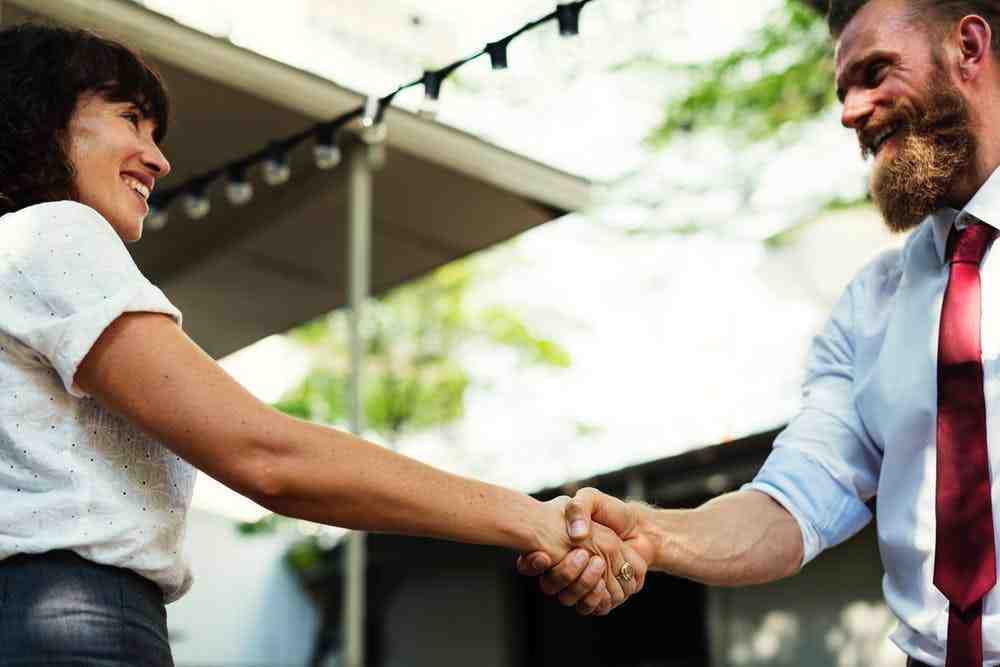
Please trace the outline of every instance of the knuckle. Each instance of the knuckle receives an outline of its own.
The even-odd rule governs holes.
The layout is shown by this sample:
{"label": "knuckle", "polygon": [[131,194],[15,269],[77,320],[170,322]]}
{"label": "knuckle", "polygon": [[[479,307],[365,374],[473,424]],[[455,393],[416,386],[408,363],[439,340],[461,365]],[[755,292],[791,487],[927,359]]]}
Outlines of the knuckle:
{"label": "knuckle", "polygon": [[565,569],[553,569],[549,575],[549,579],[552,584],[560,589],[564,588],[570,584],[573,580],[572,574]]}
{"label": "knuckle", "polygon": [[588,591],[590,591],[594,589],[602,579],[600,573],[594,573],[589,570],[579,579],[579,584]]}
{"label": "knuckle", "polygon": [[576,604],[577,600],[576,596],[572,595],[567,591],[562,591],[557,597],[560,603],[565,606],[572,606]]}
{"label": "knuckle", "polygon": [[595,589],[599,582],[603,581],[603,568],[590,565],[580,578],[581,583],[589,590]]}
{"label": "knuckle", "polygon": [[601,602],[601,598],[590,595],[580,601],[577,606],[579,612],[584,615],[589,615],[595,611]]}
{"label": "knuckle", "polygon": [[556,594],[562,587],[557,586],[548,576],[539,578],[539,584],[543,593],[549,596]]}

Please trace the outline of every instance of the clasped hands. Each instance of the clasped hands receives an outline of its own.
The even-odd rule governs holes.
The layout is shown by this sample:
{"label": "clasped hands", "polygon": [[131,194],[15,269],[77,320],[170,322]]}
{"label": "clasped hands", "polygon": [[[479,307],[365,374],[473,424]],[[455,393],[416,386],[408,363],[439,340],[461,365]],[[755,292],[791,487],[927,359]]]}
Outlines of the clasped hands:
{"label": "clasped hands", "polygon": [[563,496],[546,503],[549,514],[557,514],[559,519],[554,528],[550,521],[540,540],[542,549],[518,557],[517,568],[522,575],[540,577],[540,585],[543,592],[558,599],[564,606],[573,606],[580,615],[605,615],[643,588],[647,572],[655,554],[655,546],[651,536],[640,527],[640,504],[626,502],[588,487],[579,491],[573,499]]}

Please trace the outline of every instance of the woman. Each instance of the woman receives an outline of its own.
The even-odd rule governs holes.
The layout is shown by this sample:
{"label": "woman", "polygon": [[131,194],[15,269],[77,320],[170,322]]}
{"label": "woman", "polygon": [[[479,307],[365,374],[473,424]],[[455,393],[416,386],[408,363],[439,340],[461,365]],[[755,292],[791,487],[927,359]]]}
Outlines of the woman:
{"label": "woman", "polygon": [[[0,328],[0,664],[172,665],[166,634],[164,605],[181,597],[193,583],[180,547],[197,467],[274,512],[331,525],[502,546],[558,564],[570,551],[561,498],[544,504],[521,493],[448,474],[342,432],[286,416],[253,398],[182,332],[182,314],[137,269],[123,244],[140,238],[150,192],[171,167],[158,146],[167,132],[169,102],[159,77],[126,47],[86,32],[27,24],[0,31]],[[597,525],[584,546],[593,556],[584,576],[561,592],[560,599],[584,612],[606,612],[642,587],[645,561],[607,529]],[[628,562],[636,576],[616,576]]]}

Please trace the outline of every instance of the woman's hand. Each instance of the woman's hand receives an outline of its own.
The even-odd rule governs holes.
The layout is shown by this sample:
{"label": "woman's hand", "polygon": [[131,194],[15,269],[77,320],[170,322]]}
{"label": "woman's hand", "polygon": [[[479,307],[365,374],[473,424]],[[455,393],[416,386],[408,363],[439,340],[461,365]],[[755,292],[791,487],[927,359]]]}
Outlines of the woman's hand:
{"label": "woman's hand", "polygon": [[[549,570],[540,582],[543,592],[549,595],[557,595],[560,602],[567,606],[575,606],[579,613],[584,615],[595,613],[602,615],[619,606],[629,597],[643,588],[648,563],[632,546],[623,543],[613,530],[599,524],[589,525],[589,512],[586,535],[571,540],[567,528],[567,519],[575,519],[588,507],[564,496],[545,503],[546,518],[539,533],[539,540],[544,548],[518,560],[518,569],[524,574],[536,575]],[[627,562],[630,567],[632,576],[623,576],[623,568]]]}

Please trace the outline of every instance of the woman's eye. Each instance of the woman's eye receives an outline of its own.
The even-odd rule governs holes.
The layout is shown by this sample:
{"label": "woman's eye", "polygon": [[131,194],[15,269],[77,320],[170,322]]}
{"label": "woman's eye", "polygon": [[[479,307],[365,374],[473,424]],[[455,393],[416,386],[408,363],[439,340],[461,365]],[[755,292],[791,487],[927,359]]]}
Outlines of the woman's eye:
{"label": "woman's eye", "polygon": [[140,117],[138,113],[132,112],[128,112],[121,115],[127,119],[137,128],[138,128],[140,121]]}

